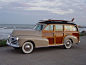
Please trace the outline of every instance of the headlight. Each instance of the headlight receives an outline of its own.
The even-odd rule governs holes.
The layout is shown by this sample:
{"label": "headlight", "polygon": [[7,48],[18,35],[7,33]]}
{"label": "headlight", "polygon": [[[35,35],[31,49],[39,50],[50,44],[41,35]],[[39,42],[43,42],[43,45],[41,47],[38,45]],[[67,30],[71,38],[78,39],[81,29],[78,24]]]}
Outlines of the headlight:
{"label": "headlight", "polygon": [[16,37],[16,40],[19,40],[19,37]]}
{"label": "headlight", "polygon": [[8,35],[8,39],[10,36],[11,35]]}

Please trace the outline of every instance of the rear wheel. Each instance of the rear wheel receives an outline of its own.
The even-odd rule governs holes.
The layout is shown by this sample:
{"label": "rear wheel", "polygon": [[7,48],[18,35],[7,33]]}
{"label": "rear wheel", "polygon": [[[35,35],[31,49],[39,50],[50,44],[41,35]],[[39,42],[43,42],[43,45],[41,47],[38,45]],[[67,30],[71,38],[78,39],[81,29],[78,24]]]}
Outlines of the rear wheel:
{"label": "rear wheel", "polygon": [[72,41],[69,39],[65,41],[64,42],[64,48],[69,49],[70,49],[72,45]]}
{"label": "rear wheel", "polygon": [[33,50],[33,44],[30,42],[25,42],[22,47],[22,49],[21,49],[23,53],[28,54],[32,52]]}

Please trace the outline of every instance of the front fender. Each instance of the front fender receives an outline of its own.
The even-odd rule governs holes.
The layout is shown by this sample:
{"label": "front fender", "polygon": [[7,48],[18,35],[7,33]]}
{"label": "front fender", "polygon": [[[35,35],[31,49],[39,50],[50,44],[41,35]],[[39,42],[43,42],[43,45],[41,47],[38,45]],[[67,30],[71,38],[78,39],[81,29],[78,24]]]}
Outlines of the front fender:
{"label": "front fender", "polygon": [[19,36],[19,42],[18,40],[19,46],[19,47],[23,47],[21,46],[27,41],[33,41],[35,45],[35,47],[37,47],[48,46],[49,44],[49,43],[48,39],[44,38],[40,36]]}
{"label": "front fender", "polygon": [[73,44],[78,43],[78,38],[76,36],[70,35],[68,35],[64,37],[64,41],[70,39],[72,40]]}

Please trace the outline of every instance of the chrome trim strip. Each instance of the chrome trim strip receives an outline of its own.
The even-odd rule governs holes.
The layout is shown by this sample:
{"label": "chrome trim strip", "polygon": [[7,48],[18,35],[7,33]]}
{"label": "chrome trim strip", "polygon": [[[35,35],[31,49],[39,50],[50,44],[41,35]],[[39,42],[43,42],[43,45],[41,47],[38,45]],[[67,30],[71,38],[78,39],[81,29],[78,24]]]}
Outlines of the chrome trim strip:
{"label": "chrome trim strip", "polygon": [[58,45],[53,45],[43,46],[35,47],[38,48],[47,47],[58,46],[62,46],[64,44],[60,44]]}
{"label": "chrome trim strip", "polygon": [[57,44],[55,45],[47,45],[50,46],[60,46],[64,44]]}

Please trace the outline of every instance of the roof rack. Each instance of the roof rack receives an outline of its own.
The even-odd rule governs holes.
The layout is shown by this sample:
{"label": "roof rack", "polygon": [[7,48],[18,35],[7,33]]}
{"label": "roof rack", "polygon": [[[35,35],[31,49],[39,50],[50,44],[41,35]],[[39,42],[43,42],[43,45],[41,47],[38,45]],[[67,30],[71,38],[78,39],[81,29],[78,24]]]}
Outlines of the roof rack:
{"label": "roof rack", "polygon": [[71,21],[63,20],[54,20],[50,19],[40,20],[38,21],[45,22],[66,22],[67,23],[68,22],[73,23],[74,19],[74,17]]}

